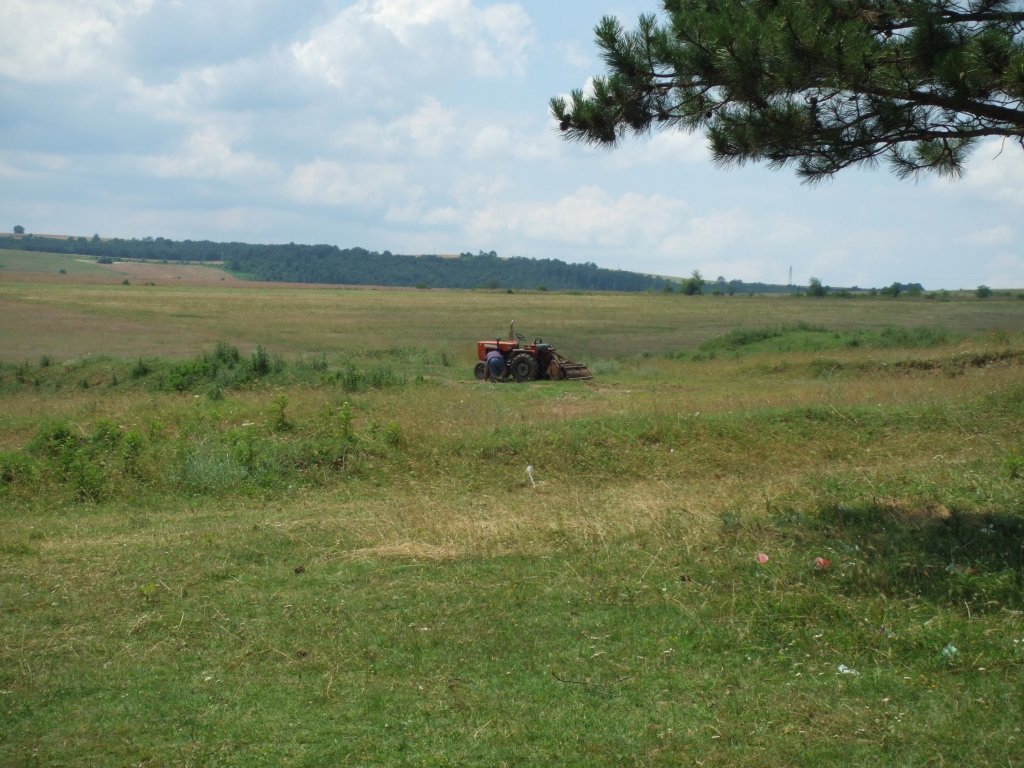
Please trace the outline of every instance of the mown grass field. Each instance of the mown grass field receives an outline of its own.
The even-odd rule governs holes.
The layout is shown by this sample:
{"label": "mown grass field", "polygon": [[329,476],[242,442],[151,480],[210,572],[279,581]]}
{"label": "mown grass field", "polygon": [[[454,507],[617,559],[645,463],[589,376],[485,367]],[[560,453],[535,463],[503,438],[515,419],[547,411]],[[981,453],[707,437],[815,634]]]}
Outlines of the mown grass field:
{"label": "mown grass field", "polygon": [[[293,766],[1019,765],[1024,762],[1024,364],[1024,303],[1012,297],[915,300],[576,295],[83,282],[0,274],[0,765]],[[594,381],[488,386],[471,378],[473,341],[506,331],[512,317],[526,334],[543,335],[594,369]]]}

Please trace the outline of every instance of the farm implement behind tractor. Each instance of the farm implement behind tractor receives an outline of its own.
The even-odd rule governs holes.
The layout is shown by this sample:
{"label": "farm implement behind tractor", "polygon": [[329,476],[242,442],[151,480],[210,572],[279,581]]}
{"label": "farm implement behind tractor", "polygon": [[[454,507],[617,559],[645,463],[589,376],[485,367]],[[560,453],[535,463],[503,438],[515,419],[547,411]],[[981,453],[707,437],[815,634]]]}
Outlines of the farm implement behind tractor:
{"label": "farm implement behind tractor", "polygon": [[474,369],[475,377],[480,380],[485,379],[486,369],[486,355],[495,349],[501,353],[505,361],[504,379],[511,378],[518,382],[522,382],[539,379],[562,380],[567,379],[591,379],[592,375],[585,365],[571,360],[562,355],[551,345],[537,337],[532,344],[526,344],[524,335],[515,333],[513,321],[508,340],[497,339],[477,342],[477,362]]}

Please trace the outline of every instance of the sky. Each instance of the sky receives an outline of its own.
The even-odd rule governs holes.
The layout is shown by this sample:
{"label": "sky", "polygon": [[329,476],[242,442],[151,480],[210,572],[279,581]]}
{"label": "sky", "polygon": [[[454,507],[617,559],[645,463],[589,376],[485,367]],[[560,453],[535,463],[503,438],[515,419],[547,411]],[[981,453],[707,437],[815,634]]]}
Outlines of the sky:
{"label": "sky", "polygon": [[751,165],[724,170],[713,164],[700,134],[660,133],[629,139],[613,151],[564,141],[548,112],[548,99],[582,87],[602,69],[592,30],[603,15],[616,15],[628,26],[659,7],[657,0],[121,0],[5,0],[0,5],[0,232],[21,224],[30,233],[333,245],[412,254],[494,251],[501,256],[547,258],[684,278],[697,269],[704,278],[806,285],[813,276],[829,286],[883,287],[895,282],[920,283],[927,289],[1024,288],[1024,151],[1019,144],[986,141],[971,155],[965,179],[900,181],[884,167],[848,170],[821,184],[803,185],[792,172]]}

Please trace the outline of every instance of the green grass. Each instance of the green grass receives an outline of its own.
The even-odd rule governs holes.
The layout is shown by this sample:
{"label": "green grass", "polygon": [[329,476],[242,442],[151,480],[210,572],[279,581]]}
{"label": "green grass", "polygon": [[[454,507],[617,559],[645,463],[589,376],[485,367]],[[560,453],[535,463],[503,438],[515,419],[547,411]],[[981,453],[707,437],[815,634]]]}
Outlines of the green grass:
{"label": "green grass", "polygon": [[916,349],[946,346],[959,338],[946,330],[932,328],[898,328],[890,326],[869,330],[831,330],[823,326],[812,326],[805,322],[787,326],[748,328],[738,328],[700,344],[696,357],[725,353],[742,354],[797,352],[817,352],[840,349],[864,347],[875,349]]}
{"label": "green grass", "polygon": [[[658,521],[632,533],[606,531],[590,506],[600,499],[575,485],[582,519],[521,532],[509,546],[452,551],[444,545],[371,549],[370,532],[353,530],[353,520],[365,514],[356,500],[261,505],[256,511],[229,504],[33,514],[19,545],[5,549],[5,584],[4,762],[10,765],[123,763],[233,765],[586,763],[595,765],[760,764],[769,754],[787,764],[918,765],[943,756],[963,764],[1011,764],[1016,757],[1017,700],[1024,658],[1018,589],[997,582],[1000,573],[1020,574],[1020,565],[970,543],[981,537],[1020,552],[1020,520],[968,515],[950,523],[909,519],[887,506],[835,511],[829,505],[782,509],[763,516],[732,515],[709,525],[675,499]],[[951,552],[978,582],[966,587],[944,567]],[[815,571],[811,561],[824,554],[834,563],[829,571]],[[472,505],[472,497],[455,491],[453,502]],[[753,559],[759,550],[771,555],[764,567]]]}
{"label": "green grass", "polygon": [[43,253],[4,249],[0,249],[0,274],[7,272],[66,276],[69,280],[76,277],[109,275],[102,268],[97,266],[94,259],[70,255]]}
{"label": "green grass", "polygon": [[[630,765],[1016,765],[1023,757],[1019,696],[1024,680],[1024,340],[1019,318],[974,301],[907,303],[901,320],[880,303],[876,327],[858,327],[851,315],[819,316],[820,302],[789,299],[757,306],[793,316],[752,323],[740,296],[687,305],[675,297],[515,297],[550,321],[575,300],[573,325],[618,325],[580,355],[599,376],[593,382],[476,383],[453,316],[477,311],[496,296],[448,293],[460,305],[422,327],[440,292],[348,292],[236,289],[155,294],[155,306],[113,302],[116,288],[20,288],[17,300],[41,308],[75,358],[41,345],[0,368],[0,764],[13,766]],[[56,321],[90,314],[146,327],[164,322],[176,296],[216,317],[217,330],[257,323],[251,297],[272,300],[282,325],[269,338],[225,333],[178,355],[141,352],[153,339],[126,340],[132,351],[104,350],[94,326]],[[350,321],[379,319],[384,326],[330,331],[329,317],[347,303]],[[67,299],[71,315],[48,312],[57,294]],[[199,331],[182,317],[182,346]],[[304,341],[285,349],[272,340],[291,335]],[[683,312],[694,328],[672,330]],[[698,350],[702,335],[721,340]]]}
{"label": "green grass", "polygon": [[941,328],[952,335],[1021,330],[1021,302],[1000,296],[981,301],[969,295],[948,302],[879,298],[814,300],[791,297],[691,297],[657,294],[562,294],[551,292],[513,293],[484,291],[404,290],[389,291],[327,287],[289,287],[248,284],[239,286],[121,284],[121,274],[108,275],[109,284],[50,281],[4,281],[0,270],[0,359],[14,363],[34,361],[44,353],[59,361],[93,355],[132,359],[151,357],[188,358],[222,340],[244,351],[261,344],[271,353],[287,357],[400,349],[433,349],[462,365],[471,365],[475,339],[506,337],[511,319],[528,338],[543,337],[571,357],[588,360],[695,351],[698,346],[740,329],[823,327],[834,333],[880,333],[887,328],[929,333]]}

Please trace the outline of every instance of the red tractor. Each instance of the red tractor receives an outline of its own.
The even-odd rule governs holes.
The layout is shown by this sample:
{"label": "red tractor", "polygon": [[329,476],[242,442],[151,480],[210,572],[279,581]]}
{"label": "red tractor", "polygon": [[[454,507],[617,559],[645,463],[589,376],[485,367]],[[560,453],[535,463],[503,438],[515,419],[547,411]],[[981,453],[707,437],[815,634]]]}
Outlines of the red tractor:
{"label": "red tractor", "polygon": [[518,382],[540,379],[560,380],[565,379],[591,379],[592,375],[584,364],[574,362],[558,353],[554,347],[537,337],[532,344],[526,344],[523,335],[514,333],[513,321],[508,340],[497,339],[477,342],[477,361],[474,371],[475,376],[479,381],[485,378],[486,367],[485,358],[490,351],[498,350],[506,360],[504,379],[511,378]]}

